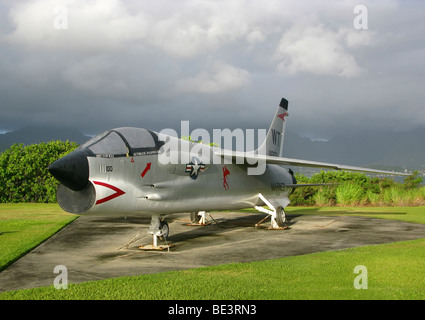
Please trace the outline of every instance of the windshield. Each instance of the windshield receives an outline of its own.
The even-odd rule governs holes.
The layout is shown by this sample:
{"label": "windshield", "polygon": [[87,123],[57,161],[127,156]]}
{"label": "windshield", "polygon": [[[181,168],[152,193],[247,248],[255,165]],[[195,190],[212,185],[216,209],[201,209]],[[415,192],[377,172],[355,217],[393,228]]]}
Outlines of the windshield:
{"label": "windshield", "polygon": [[87,149],[96,156],[103,157],[117,157],[124,156],[143,155],[148,152],[151,153],[158,150],[160,146],[156,135],[150,131],[140,128],[123,127],[107,131],[102,133],[83,144],[77,149]]}
{"label": "windshield", "polygon": [[112,155],[124,155],[128,154],[129,150],[124,142],[118,134],[114,132],[111,132],[102,139],[87,148],[95,154]]}
{"label": "windshield", "polygon": [[156,145],[152,135],[148,130],[141,128],[132,128],[127,127],[123,128],[119,128],[114,130],[118,132],[125,138],[131,148],[133,149],[148,148],[152,148],[156,147]]}

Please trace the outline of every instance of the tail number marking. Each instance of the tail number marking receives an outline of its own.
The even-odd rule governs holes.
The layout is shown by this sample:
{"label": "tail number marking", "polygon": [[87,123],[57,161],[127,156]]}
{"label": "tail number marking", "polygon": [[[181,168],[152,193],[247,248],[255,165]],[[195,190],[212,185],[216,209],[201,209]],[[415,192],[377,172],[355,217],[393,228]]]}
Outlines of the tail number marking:
{"label": "tail number marking", "polygon": [[279,146],[281,143],[281,139],[282,135],[281,132],[278,131],[274,129],[271,129],[272,133],[272,140],[273,144]]}

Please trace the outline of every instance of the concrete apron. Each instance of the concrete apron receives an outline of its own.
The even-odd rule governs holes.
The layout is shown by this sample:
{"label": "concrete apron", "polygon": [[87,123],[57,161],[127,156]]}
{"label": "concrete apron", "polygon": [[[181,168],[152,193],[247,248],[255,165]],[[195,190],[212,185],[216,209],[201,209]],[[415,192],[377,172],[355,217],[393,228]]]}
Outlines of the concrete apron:
{"label": "concrete apron", "polygon": [[[425,225],[411,223],[361,217],[313,216],[289,216],[289,228],[285,230],[267,230],[269,220],[256,229],[255,224],[263,218],[265,214],[250,214],[238,212],[215,212],[210,215],[214,218],[208,226],[189,226],[189,214],[177,214],[167,218],[171,230],[168,242],[174,245],[173,249],[160,251],[141,251],[138,246],[152,243],[152,237],[148,233],[150,217],[123,217],[117,218],[89,216],[82,216],[16,262],[0,273],[0,291],[5,291],[53,285],[58,273],[54,273],[55,266],[62,265],[67,268],[69,283],[78,283],[87,281],[209,266],[235,262],[245,262],[263,260],[367,245],[371,245],[425,238]],[[124,246],[136,236],[136,242]]]}

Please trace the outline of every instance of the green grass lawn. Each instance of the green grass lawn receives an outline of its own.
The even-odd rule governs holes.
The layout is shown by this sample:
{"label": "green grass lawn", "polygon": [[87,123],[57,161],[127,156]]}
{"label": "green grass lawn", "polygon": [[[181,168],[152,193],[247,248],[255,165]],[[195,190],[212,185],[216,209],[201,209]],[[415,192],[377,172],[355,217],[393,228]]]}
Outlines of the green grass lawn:
{"label": "green grass lawn", "polygon": [[[250,263],[239,263],[194,269],[88,282],[80,284],[69,284],[68,289],[56,290],[54,286],[0,293],[0,299],[172,299],[244,299],[279,299],[425,299],[425,234],[423,239],[381,245],[361,247],[337,251],[332,251]],[[419,223],[425,223],[425,207],[392,207],[390,208],[288,208],[288,214],[362,215],[390,219],[394,219]],[[354,289],[354,280],[359,274],[354,273],[354,268],[359,265],[367,267],[368,289]],[[45,212],[42,205],[29,216],[37,220],[36,211]],[[0,206],[0,220],[7,210]],[[2,256],[4,249],[0,247]],[[6,215],[11,216],[10,211]]]}
{"label": "green grass lawn", "polygon": [[2,270],[61,229],[76,218],[77,216],[63,212],[61,208],[56,204],[0,204],[0,271]]}
{"label": "green grass lawn", "polygon": [[319,207],[315,208],[307,207],[288,207],[286,210],[289,215],[295,215],[299,214],[304,215],[330,215],[328,216],[337,215],[341,215],[360,216],[385,219],[401,221],[416,223],[425,224],[425,207]]}

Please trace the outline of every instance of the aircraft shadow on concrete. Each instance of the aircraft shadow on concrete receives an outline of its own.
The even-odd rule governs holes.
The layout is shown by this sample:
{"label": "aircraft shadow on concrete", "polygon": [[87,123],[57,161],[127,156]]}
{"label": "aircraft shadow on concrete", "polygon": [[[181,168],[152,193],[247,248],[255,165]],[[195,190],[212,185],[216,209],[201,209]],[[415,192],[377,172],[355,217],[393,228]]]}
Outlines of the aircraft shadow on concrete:
{"label": "aircraft shadow on concrete", "polygon": [[[288,230],[266,230],[270,225],[270,218],[266,219],[260,226],[256,227],[256,223],[268,216],[263,213],[256,213],[226,212],[212,213],[207,216],[208,225],[204,226],[190,226],[189,214],[183,214],[171,215],[167,217],[171,228],[171,232],[166,242],[174,244],[173,251],[182,252],[194,246],[199,247],[206,247],[223,243],[231,242],[230,238],[235,239],[246,236],[254,238],[261,236],[267,236],[267,234],[259,234],[263,232],[276,234],[276,232],[287,233],[300,222],[299,217],[331,216],[335,217],[338,212],[332,211],[320,211],[320,215],[313,214],[320,209],[312,208],[308,208],[308,214],[296,213],[287,215],[287,222]],[[133,229],[135,237],[138,232],[138,238],[132,242],[132,236],[122,239],[122,247],[117,247],[116,253],[130,250],[134,252],[137,251],[139,246],[148,244],[151,240],[148,231],[149,229],[150,217],[138,216],[130,216],[125,218],[107,217],[97,217],[91,222],[98,223],[102,223],[105,225],[98,232],[104,234]],[[380,213],[365,210],[362,214],[376,215]],[[406,212],[398,212],[384,213],[394,215],[405,215]],[[349,210],[342,208],[340,213],[345,213],[345,216],[349,216]],[[350,231],[354,231],[355,227],[351,226]],[[345,229],[341,229],[340,232],[349,231]],[[122,224],[124,220],[128,227]],[[111,252],[110,259],[114,256]]]}
{"label": "aircraft shadow on concrete", "polygon": [[[256,227],[256,223],[268,216],[263,213],[251,214],[240,216],[233,213],[226,214],[226,213],[217,218],[212,213],[208,220],[209,224],[204,226],[190,225],[189,219],[175,218],[167,218],[173,231],[168,238],[167,241],[171,243],[178,244],[178,248],[182,249],[193,240],[199,240],[197,244],[202,246],[203,240],[209,238],[214,237],[216,241],[218,237],[224,234],[236,231],[242,233],[268,232],[267,227],[270,226],[270,219],[266,219],[260,226]],[[302,215],[289,215],[288,218],[287,224],[289,228],[298,222],[291,220]],[[141,225],[141,229],[148,229],[149,225]],[[210,241],[203,244],[205,246],[211,245]],[[273,232],[285,232],[285,230],[276,230]],[[223,237],[223,242],[227,241],[227,237]]]}
{"label": "aircraft shadow on concrete", "polygon": [[216,235],[227,232],[232,230],[244,228],[255,228],[255,223],[261,220],[265,215],[252,215],[241,217],[233,217],[230,213],[229,216],[224,218],[216,218],[207,225],[205,226],[188,226],[189,222],[185,223],[179,223],[188,231],[185,231],[170,235],[169,239],[170,241],[179,242],[184,241]]}

